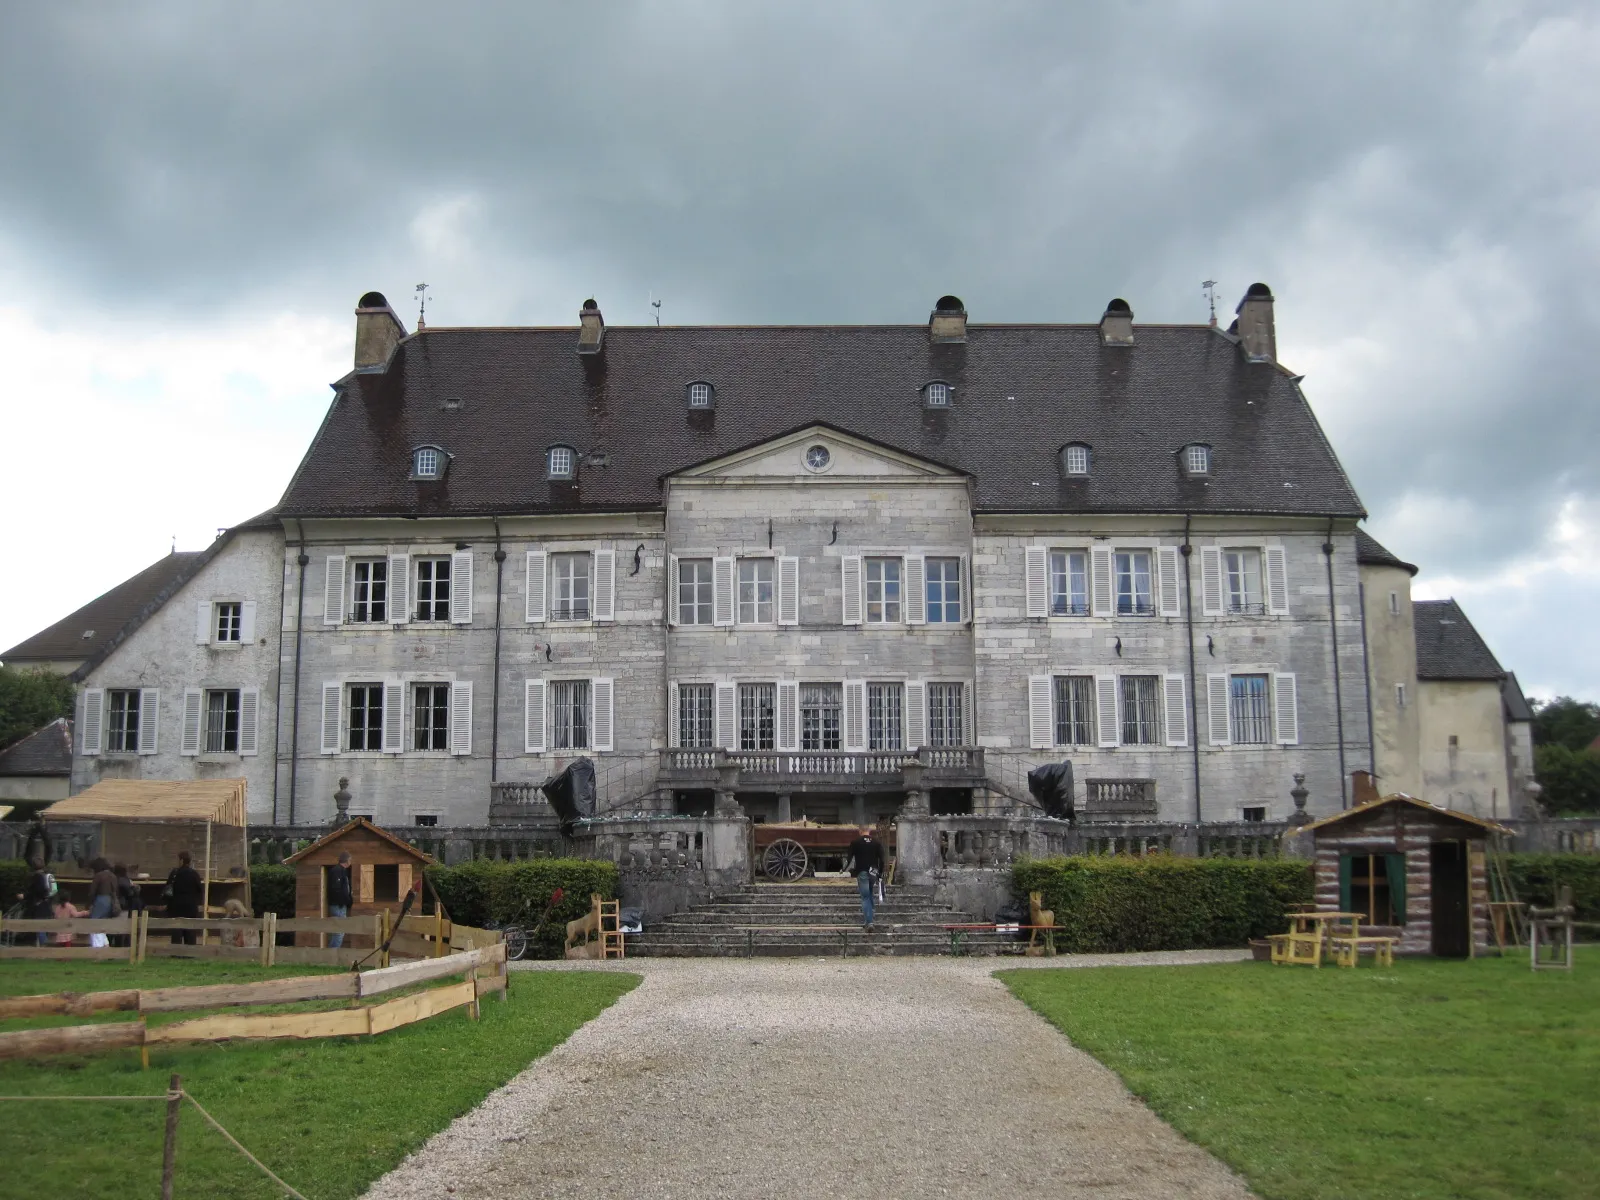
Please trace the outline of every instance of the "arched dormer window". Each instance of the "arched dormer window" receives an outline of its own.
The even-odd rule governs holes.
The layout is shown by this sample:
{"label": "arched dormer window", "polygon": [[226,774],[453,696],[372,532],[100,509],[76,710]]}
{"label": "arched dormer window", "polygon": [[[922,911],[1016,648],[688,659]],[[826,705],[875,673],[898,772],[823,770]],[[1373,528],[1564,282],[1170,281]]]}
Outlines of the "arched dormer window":
{"label": "arched dormer window", "polygon": [[1185,474],[1192,477],[1209,475],[1211,465],[1211,446],[1201,443],[1192,443],[1185,446],[1181,452],[1181,463]]}
{"label": "arched dormer window", "polygon": [[692,409],[710,409],[714,407],[715,389],[709,382],[701,381],[695,381],[688,384],[686,391],[688,407]]}
{"label": "arched dormer window", "polygon": [[553,480],[570,480],[575,477],[577,458],[576,452],[572,447],[564,445],[555,445],[549,449],[547,459],[548,477]]}
{"label": "arched dormer window", "polygon": [[943,409],[950,407],[952,389],[946,381],[936,380],[925,384],[922,390],[924,405],[929,408]]}
{"label": "arched dormer window", "polygon": [[1091,447],[1085,442],[1072,442],[1064,446],[1061,452],[1061,466],[1062,474],[1069,477],[1084,476],[1089,475],[1091,463]]}
{"label": "arched dormer window", "polygon": [[442,477],[449,457],[442,448],[434,445],[426,445],[414,448],[412,458],[412,478],[418,480],[434,480]]}

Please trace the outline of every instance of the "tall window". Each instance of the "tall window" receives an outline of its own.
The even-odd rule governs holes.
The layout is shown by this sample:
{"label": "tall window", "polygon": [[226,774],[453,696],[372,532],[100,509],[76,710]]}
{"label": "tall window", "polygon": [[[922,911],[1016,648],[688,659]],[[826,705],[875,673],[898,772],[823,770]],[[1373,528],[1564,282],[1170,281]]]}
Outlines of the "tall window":
{"label": "tall window", "polygon": [[679,745],[684,748],[710,749],[714,746],[713,684],[686,684],[679,687]]}
{"label": "tall window", "polygon": [[450,617],[450,601],[451,561],[449,557],[421,558],[415,560],[415,581],[418,621],[448,621]]}
{"label": "tall window", "polygon": [[205,753],[237,753],[239,748],[240,691],[236,689],[221,689],[206,691]]}
{"label": "tall window", "polygon": [[1123,675],[1119,680],[1122,711],[1122,743],[1132,745],[1152,745],[1160,743],[1160,678],[1153,675]]}
{"label": "tall window", "polygon": [[740,624],[755,623],[771,623],[774,619],[773,605],[774,589],[773,578],[774,560],[770,558],[743,558],[738,561],[738,620]]}
{"label": "tall window", "polygon": [[707,382],[693,382],[688,387],[688,404],[690,408],[711,408],[713,399],[713,387]]}
{"label": "tall window", "polygon": [[554,749],[561,750],[588,749],[590,742],[590,684],[588,680],[563,680],[550,683],[553,741]]}
{"label": "tall window", "polygon": [[349,686],[349,727],[348,748],[353,751],[381,750],[384,709],[384,687],[380,684],[357,684]]}
{"label": "tall window", "polygon": [[903,729],[903,685],[898,683],[869,683],[867,689],[868,748],[872,750],[900,750],[904,748]]}
{"label": "tall window", "polygon": [[587,620],[590,615],[590,556],[586,553],[572,554],[556,554],[551,556],[554,620]]}
{"label": "tall window", "polygon": [[739,711],[739,749],[744,750],[771,750],[775,748],[775,684],[741,684],[738,689]]}
{"label": "tall window", "polygon": [[106,694],[108,712],[107,749],[111,752],[135,753],[139,750],[138,735],[140,719],[140,692],[136,690],[109,690]]}
{"label": "tall window", "polygon": [[1142,551],[1119,551],[1114,554],[1114,565],[1117,610],[1118,615],[1151,615],[1154,611],[1152,595],[1151,552]]}
{"label": "tall window", "polygon": [[1060,676],[1053,679],[1054,739],[1057,745],[1095,745],[1094,726],[1094,678],[1086,676]]}
{"label": "tall window", "polygon": [[225,602],[214,605],[216,623],[215,632],[215,641],[219,643],[237,643],[241,640],[242,620],[242,604],[237,602]]}
{"label": "tall window", "polygon": [[1230,736],[1234,744],[1268,744],[1271,740],[1271,716],[1269,698],[1268,678],[1264,673],[1230,676]]}
{"label": "tall window", "polygon": [[961,602],[960,558],[927,558],[926,563],[926,586],[927,608],[926,620],[930,623],[956,624],[962,621]]}
{"label": "tall window", "polygon": [[709,625],[713,623],[713,601],[712,564],[711,559],[680,559],[678,565],[678,622],[684,625]]}
{"label": "tall window", "polygon": [[1054,551],[1050,556],[1051,615],[1059,616],[1070,615],[1080,616],[1089,614],[1088,573],[1088,554],[1083,551]]}
{"label": "tall window", "polygon": [[386,559],[362,559],[354,562],[354,586],[352,622],[384,622],[387,618],[387,570],[388,564]]}
{"label": "tall window", "polygon": [[901,577],[902,561],[898,558],[867,558],[866,563],[866,622],[871,623],[899,623],[901,619]]}
{"label": "tall window", "polygon": [[815,751],[839,750],[841,746],[842,687],[838,684],[818,683],[802,683],[800,687],[801,744],[802,750]]}
{"label": "tall window", "polygon": [[414,725],[413,748],[420,751],[449,749],[449,718],[450,684],[419,684],[414,687]]}
{"label": "tall window", "polygon": [[931,683],[927,685],[928,707],[928,738],[930,746],[941,747],[960,746],[965,744],[963,724],[963,685],[959,683]]}
{"label": "tall window", "polygon": [[1222,553],[1226,578],[1228,611],[1232,613],[1257,614],[1263,613],[1261,555],[1259,549],[1227,549]]}

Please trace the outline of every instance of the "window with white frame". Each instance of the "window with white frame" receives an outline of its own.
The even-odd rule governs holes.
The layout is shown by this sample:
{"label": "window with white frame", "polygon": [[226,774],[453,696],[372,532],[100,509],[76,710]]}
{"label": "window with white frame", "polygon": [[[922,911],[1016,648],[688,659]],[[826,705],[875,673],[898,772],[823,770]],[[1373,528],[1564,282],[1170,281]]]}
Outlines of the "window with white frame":
{"label": "window with white frame", "polygon": [[137,753],[139,749],[139,731],[141,704],[141,692],[136,689],[122,690],[108,690],[106,694],[107,724],[106,746],[109,753]]}
{"label": "window with white frame", "polygon": [[548,475],[553,480],[565,480],[570,479],[575,475],[576,457],[575,451],[570,447],[562,445],[550,447],[548,454]]}
{"label": "window with white frame", "polygon": [[222,602],[214,605],[215,624],[214,629],[214,640],[218,643],[239,643],[241,639],[243,604],[238,602]]}
{"label": "window with white frame", "polygon": [[350,684],[347,690],[348,703],[348,729],[347,746],[350,751],[378,751],[383,748],[384,686],[379,683]]}
{"label": "window with white frame", "polygon": [[1149,550],[1118,550],[1113,555],[1116,596],[1116,614],[1123,616],[1145,616],[1154,614],[1151,561],[1153,556]]}
{"label": "window with white frame", "polygon": [[353,584],[351,621],[359,623],[382,623],[388,619],[388,559],[356,559],[353,564]]}
{"label": "window with white frame", "polygon": [[678,623],[682,625],[713,625],[713,565],[711,559],[679,559],[678,564]]}
{"label": "window with white frame", "polygon": [[1222,556],[1225,579],[1227,612],[1237,614],[1260,614],[1265,612],[1262,588],[1262,552],[1255,548],[1231,548],[1224,550]]}
{"label": "window with white frame", "polygon": [[841,746],[842,712],[842,685],[835,683],[801,683],[800,688],[801,750],[814,751],[840,750]]}
{"label": "window with white frame", "polygon": [[416,620],[442,622],[450,620],[451,557],[420,557],[414,560],[416,607]]}
{"label": "window with white frame", "polygon": [[901,622],[902,580],[902,560],[898,558],[867,558],[865,562],[866,580],[866,621],[870,624],[888,624]]}
{"label": "window with white frame", "polygon": [[873,750],[900,750],[904,748],[903,727],[903,704],[904,686],[899,683],[869,683],[867,689],[868,749]]}
{"label": "window with white frame", "polygon": [[236,689],[213,689],[205,692],[205,711],[204,752],[209,753],[237,753],[239,749],[240,709],[240,691]]}
{"label": "window with white frame", "polygon": [[1203,475],[1209,473],[1210,455],[1210,447],[1203,444],[1190,444],[1183,449],[1183,462],[1186,473],[1193,475]]}
{"label": "window with white frame", "polygon": [[679,746],[688,749],[708,749],[714,747],[714,685],[707,684],[684,684],[679,686]]}
{"label": "window with white frame", "polygon": [[587,553],[551,554],[550,563],[552,586],[552,606],[551,619],[556,621],[573,620],[587,620],[590,616],[590,582],[591,556]]}
{"label": "window with white frame", "polygon": [[1089,676],[1057,676],[1052,679],[1053,700],[1054,740],[1056,745],[1078,746],[1095,744],[1095,680]]}
{"label": "window with white frame", "polygon": [[1161,743],[1161,678],[1155,675],[1124,675],[1119,678],[1121,712],[1122,743],[1126,745],[1155,745]]}
{"label": "window with white frame", "polygon": [[930,746],[941,747],[965,746],[963,695],[963,683],[929,683],[927,687],[928,721],[928,742]]}
{"label": "window with white frame", "polygon": [[1050,553],[1050,614],[1054,616],[1084,616],[1090,613],[1089,590],[1089,557],[1087,551],[1071,551],[1061,550]]}
{"label": "window with white frame", "polygon": [[944,558],[929,557],[925,561],[926,621],[931,624],[959,624],[962,620],[961,591],[961,559],[952,557]]}
{"label": "window with white frame", "polygon": [[1229,703],[1230,737],[1234,744],[1269,744],[1272,740],[1272,719],[1269,682],[1267,674],[1235,674],[1229,678]]}
{"label": "window with white frame", "polygon": [[689,407],[695,409],[707,409],[712,407],[714,394],[712,385],[701,380],[688,385],[687,394]]}
{"label": "window with white frame", "polygon": [[738,691],[739,749],[747,751],[775,749],[775,726],[776,688],[772,683],[740,684]]}
{"label": "window with white frame", "polygon": [[942,381],[935,381],[927,384],[923,390],[925,406],[932,408],[947,408],[950,404],[951,390],[949,384]]}
{"label": "window with white frame", "polygon": [[590,680],[557,680],[549,684],[553,746],[557,751],[587,749],[590,745]]}
{"label": "window with white frame", "polygon": [[436,478],[440,475],[441,457],[440,453],[435,447],[424,447],[416,450],[414,456],[414,475],[420,479],[431,479]]}
{"label": "window with white frame", "polygon": [[426,683],[413,685],[413,749],[419,751],[440,751],[449,749],[449,710],[451,686],[447,684]]}
{"label": "window with white frame", "polygon": [[737,619],[740,624],[769,623],[774,622],[774,560],[770,558],[740,558],[738,562],[738,608]]}
{"label": "window with white frame", "polygon": [[1075,476],[1088,474],[1090,467],[1090,446],[1080,443],[1074,443],[1066,446],[1062,452],[1062,463],[1065,474]]}

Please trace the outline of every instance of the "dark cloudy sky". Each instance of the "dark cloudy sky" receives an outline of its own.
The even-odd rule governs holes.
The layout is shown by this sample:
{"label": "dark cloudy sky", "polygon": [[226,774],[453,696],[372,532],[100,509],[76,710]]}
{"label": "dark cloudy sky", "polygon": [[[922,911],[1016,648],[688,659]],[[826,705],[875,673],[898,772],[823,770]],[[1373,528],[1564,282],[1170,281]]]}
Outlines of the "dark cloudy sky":
{"label": "dark cloudy sky", "polygon": [[922,321],[938,294],[959,293],[975,320],[1094,321],[1111,295],[1127,296],[1141,321],[1203,321],[1202,279],[1215,278],[1228,308],[1259,277],[1277,292],[1280,357],[1298,372],[1389,548],[1422,566],[1419,595],[1455,595],[1530,692],[1600,695],[1600,411],[1592,369],[1600,314],[1600,12],[1587,3],[1228,4],[807,3],[165,3],[4,4],[0,14],[0,357],[9,372],[0,509],[11,584],[0,601],[0,647],[21,639],[167,550],[192,547],[277,499],[349,359],[355,297],[377,287],[414,322],[413,284],[428,281],[435,324],[573,323],[578,302],[594,294],[612,324],[648,321],[654,295],[667,322]]}

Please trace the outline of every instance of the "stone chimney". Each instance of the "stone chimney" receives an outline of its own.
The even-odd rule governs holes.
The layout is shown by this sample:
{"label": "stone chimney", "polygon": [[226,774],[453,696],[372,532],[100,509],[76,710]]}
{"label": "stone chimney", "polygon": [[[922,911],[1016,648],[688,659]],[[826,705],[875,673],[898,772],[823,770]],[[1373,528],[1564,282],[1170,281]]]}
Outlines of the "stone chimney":
{"label": "stone chimney", "polygon": [[354,367],[358,370],[384,367],[396,346],[406,335],[406,331],[382,293],[374,291],[363,295],[358,302],[354,356]]}
{"label": "stone chimney", "polygon": [[1274,314],[1274,297],[1266,284],[1258,282],[1250,285],[1236,310],[1234,329],[1249,360],[1253,362],[1276,362]]}
{"label": "stone chimney", "polygon": [[953,295],[945,295],[937,301],[929,321],[930,340],[936,343],[958,343],[966,341],[966,327],[967,315],[961,300]]}
{"label": "stone chimney", "polygon": [[602,315],[595,300],[591,298],[584,301],[580,310],[580,333],[578,343],[578,352],[582,355],[599,355],[603,350],[604,324]]}
{"label": "stone chimney", "polygon": [[1133,315],[1131,308],[1124,299],[1114,298],[1108,304],[1099,324],[1102,346],[1130,346],[1134,344]]}

